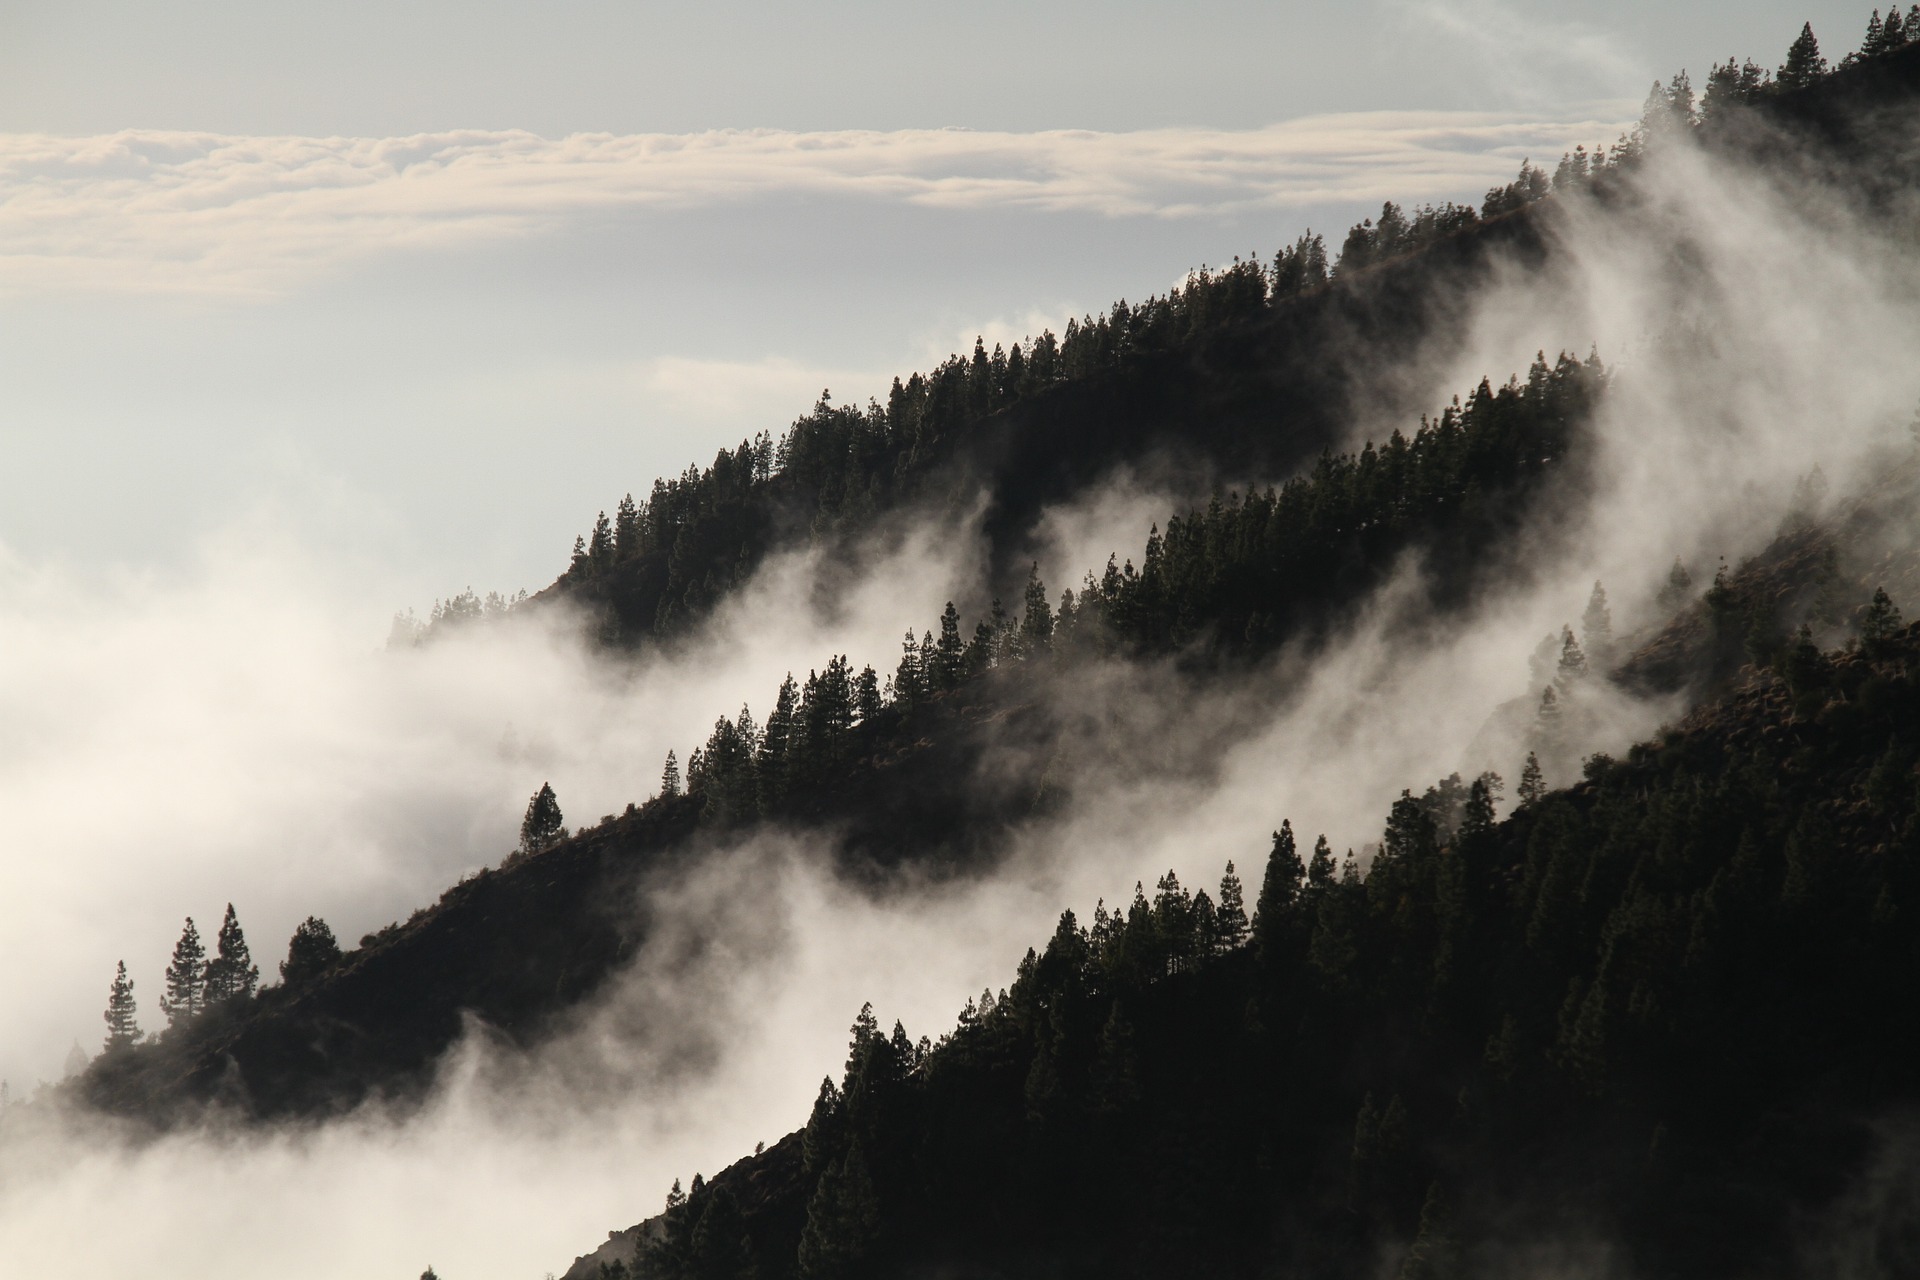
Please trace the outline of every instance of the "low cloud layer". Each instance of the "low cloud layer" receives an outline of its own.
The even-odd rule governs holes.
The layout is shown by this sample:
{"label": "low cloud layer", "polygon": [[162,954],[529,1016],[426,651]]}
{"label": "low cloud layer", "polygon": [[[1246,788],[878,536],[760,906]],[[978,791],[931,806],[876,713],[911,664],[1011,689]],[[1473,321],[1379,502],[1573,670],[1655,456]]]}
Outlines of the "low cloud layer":
{"label": "low cloud layer", "polygon": [[1616,136],[1625,104],[1604,104],[1600,114],[1560,121],[1486,112],[1373,112],[1309,117],[1255,130],[1162,129],[1120,133],[1067,130],[1025,133],[942,130],[799,132],[730,130],[678,135],[580,134],[552,140],[523,132],[456,131],[399,138],[244,137],[137,130],[96,137],[0,136],[0,290],[86,289],[241,293],[282,289],[369,252],[457,247],[628,209],[693,207],[773,198],[839,197],[947,208],[1172,218],[1354,201],[1459,198],[1508,179],[1523,157],[1544,159]]}

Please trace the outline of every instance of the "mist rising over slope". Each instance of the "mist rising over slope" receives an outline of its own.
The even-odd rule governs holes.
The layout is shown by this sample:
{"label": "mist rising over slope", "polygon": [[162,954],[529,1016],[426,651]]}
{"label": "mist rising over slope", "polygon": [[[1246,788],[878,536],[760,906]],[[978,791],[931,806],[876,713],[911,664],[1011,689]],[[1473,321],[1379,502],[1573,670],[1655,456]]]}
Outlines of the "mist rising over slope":
{"label": "mist rising over slope", "polygon": [[[1502,585],[1459,615],[1427,614],[1417,557],[1331,642],[1210,683],[1175,666],[1099,666],[1064,676],[1043,693],[1087,730],[1048,765],[1068,779],[1066,810],[1024,825],[1000,877],[872,898],[836,884],[809,842],[764,832],[718,848],[690,878],[650,885],[648,902],[667,926],[568,1032],[528,1056],[496,1048],[476,1030],[423,1114],[390,1125],[377,1110],[309,1132],[175,1135],[155,1145],[14,1148],[14,1185],[0,1211],[0,1252],[79,1275],[112,1274],[159,1255],[182,1272],[223,1268],[323,1276],[434,1262],[448,1277],[530,1275],[651,1207],[670,1178],[708,1169],[800,1123],[819,1074],[836,1068],[846,1019],[864,998],[915,1033],[938,1032],[966,996],[1005,977],[1064,904],[1083,910],[1173,866],[1190,882],[1209,883],[1229,857],[1250,872],[1280,817],[1354,847],[1372,838],[1393,795],[1453,770],[1518,772],[1519,742],[1472,750],[1494,708],[1527,690],[1527,658],[1541,635],[1577,618],[1596,576],[1613,595],[1619,632],[1654,615],[1653,597],[1676,554],[1704,580],[1716,555],[1735,561],[1767,540],[1797,479],[1817,462],[1843,494],[1899,447],[1917,383],[1900,359],[1920,336],[1911,269],[1876,220],[1715,159],[1677,149],[1651,156],[1631,198],[1605,208],[1563,201],[1551,289],[1499,289],[1462,303],[1469,352],[1430,389],[1429,402],[1526,368],[1535,351],[1598,345],[1619,370],[1597,422],[1594,490],[1552,507],[1500,564]],[[199,698],[150,706],[109,685],[67,752],[20,767],[15,812],[51,811],[41,837],[56,851],[87,780],[153,776],[143,807],[193,788],[176,844],[228,843],[175,905],[178,853],[143,873],[144,854],[41,893],[84,903],[82,888],[122,870],[149,922],[113,934],[143,943],[145,996],[180,915],[237,901],[263,960],[307,910],[423,900],[419,885],[498,855],[527,790],[551,776],[575,821],[648,794],[666,745],[685,749],[744,697],[759,712],[779,675],[843,651],[881,665],[904,624],[922,628],[971,579],[967,530],[923,529],[856,587],[843,617],[815,622],[794,565],[772,565],[697,647],[636,673],[608,667],[554,632],[499,629],[396,658],[365,656],[290,603],[275,618],[306,649],[279,653],[249,627],[230,649],[208,645],[241,609],[162,603],[146,635],[103,641],[109,671],[168,656],[185,670],[210,650]],[[393,828],[423,827],[418,844],[476,808],[492,815],[445,865],[382,852]],[[1613,702],[1595,691],[1600,731],[1582,750],[1619,750],[1672,708]],[[239,674],[289,692],[267,732],[247,719],[213,716]],[[1054,513],[1063,556],[1082,556],[1111,514],[1138,505],[1121,490],[1088,509]],[[237,801],[210,821],[196,816],[209,779],[230,778]],[[259,1234],[233,1230],[225,1205],[244,1188]],[[40,648],[52,670],[88,627],[72,625]],[[244,895],[247,874],[278,894],[256,911]],[[1097,564],[1044,565],[1056,588]],[[145,772],[162,751],[182,763],[177,775]],[[311,779],[313,757],[341,760],[335,775]],[[105,965],[78,1003],[93,1009]],[[38,1158],[55,1167],[28,1188]]]}
{"label": "mist rising over slope", "polygon": [[655,791],[664,753],[701,733],[716,711],[747,697],[762,705],[783,676],[831,649],[882,655],[895,645],[900,612],[931,613],[969,564],[966,532],[928,528],[874,562],[866,579],[823,612],[812,598],[815,567],[805,556],[782,558],[722,612],[709,641],[635,666],[605,665],[584,648],[569,616],[455,635],[424,650],[380,652],[373,619],[352,609],[347,586],[292,546],[248,533],[210,544],[199,572],[183,581],[91,583],[13,563],[8,596],[7,748],[0,772],[18,846],[35,854],[6,862],[8,917],[0,945],[11,964],[41,966],[41,981],[8,988],[0,1014],[10,1029],[0,1068],[17,1095],[56,1074],[72,1040],[96,1048],[101,965],[124,957],[137,984],[146,1026],[158,1025],[159,971],[186,914],[207,925],[233,900],[264,972],[272,977],[294,924],[310,913],[326,917],[347,942],[404,915],[456,877],[497,862],[512,848],[528,794],[550,779],[574,825]]}

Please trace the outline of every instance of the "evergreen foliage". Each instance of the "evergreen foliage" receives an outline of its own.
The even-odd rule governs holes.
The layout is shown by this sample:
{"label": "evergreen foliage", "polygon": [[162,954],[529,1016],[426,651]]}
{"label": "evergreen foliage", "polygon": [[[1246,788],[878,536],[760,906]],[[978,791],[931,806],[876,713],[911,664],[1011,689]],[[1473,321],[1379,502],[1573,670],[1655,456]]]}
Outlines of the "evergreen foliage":
{"label": "evergreen foliage", "polygon": [[206,988],[207,970],[206,952],[193,920],[188,917],[164,974],[165,992],[160,1001],[160,1008],[171,1026],[189,1022],[204,1012],[208,1005]]}
{"label": "evergreen foliage", "polygon": [[250,953],[233,906],[229,902],[217,939],[216,955],[206,965],[204,985],[205,999],[209,1009],[235,999],[251,997],[258,984],[259,970],[251,961]]}
{"label": "evergreen foliage", "polygon": [[[1489,192],[1485,213],[1450,203],[1406,209],[1391,201],[1348,232],[1337,262],[1330,259],[1324,238],[1309,231],[1276,255],[1269,270],[1254,256],[1217,270],[1203,265],[1169,293],[1069,321],[1062,336],[1049,332],[989,353],[979,339],[970,355],[956,353],[931,371],[895,380],[884,402],[840,406],[827,392],[777,440],[765,432],[715,456],[711,465],[656,481],[646,498],[623,497],[612,522],[601,512],[588,535],[580,537],[558,587],[600,610],[602,640],[624,644],[678,634],[758,565],[768,549],[797,529],[810,537],[850,528],[921,494],[926,483],[989,418],[1065,384],[1086,381],[1194,347],[1212,336],[1256,322],[1330,280],[1411,255],[1550,194],[1555,183],[1529,161],[1512,184]],[[1566,161],[1567,181],[1588,181],[1610,168],[1603,149],[1590,158],[1583,147]],[[449,617],[488,616],[519,604],[468,601],[469,591]],[[423,635],[440,629],[440,605]],[[946,679],[944,661],[927,679]]]}
{"label": "evergreen foliage", "polygon": [[520,830],[519,852],[526,855],[535,854],[549,848],[566,837],[566,829],[563,824],[563,815],[550,784],[544,783],[530,800]]}
{"label": "evergreen foliage", "polygon": [[1357,454],[1323,456],[1311,473],[1260,493],[1226,494],[1150,535],[1140,567],[1110,565],[1100,579],[1090,577],[1073,605],[1071,631],[1096,631],[1089,623],[1103,623],[1109,636],[1090,635],[1092,645],[1178,649],[1206,635],[1225,649],[1262,651],[1331,604],[1374,584],[1397,550],[1419,541],[1429,544],[1438,577],[1447,578],[1449,566],[1470,567],[1482,548],[1508,529],[1549,474],[1578,460],[1579,427],[1606,386],[1607,374],[1597,357],[1584,362],[1563,354],[1553,366],[1537,358],[1524,384],[1513,379],[1497,391],[1484,379],[1465,403],[1448,405],[1436,420],[1424,419],[1411,439],[1395,431],[1381,448],[1369,443]]}
{"label": "evergreen foliage", "polygon": [[1904,626],[1900,612],[1882,587],[1876,589],[1870,602],[1861,615],[1859,630],[1862,646],[1871,654],[1879,654],[1893,638],[1900,633]]}
{"label": "evergreen foliage", "polygon": [[[1523,791],[1520,811],[1497,821],[1498,778],[1450,779],[1394,802],[1370,867],[1335,877],[1324,837],[1303,871],[1290,824],[1275,834],[1250,947],[1221,943],[1217,921],[1171,872],[1119,914],[1097,906],[1090,929],[1068,914],[1005,992],[969,1002],[952,1030],[922,1052],[861,1009],[841,1083],[824,1082],[792,1179],[772,1175],[778,1147],[715,1180],[741,1199],[720,1220],[763,1276],[1023,1273],[1040,1262],[1060,1276],[1312,1275],[1436,1277],[1485,1274],[1510,1240],[1558,1230],[1565,1204],[1582,1204],[1614,1224],[1636,1274],[1757,1275],[1791,1250],[1796,1222],[1875,1159],[1860,1118],[1920,1102],[1920,957],[1905,917],[1920,898],[1920,738],[1920,631],[1899,631],[1879,650],[1829,653],[1817,702],[1793,697],[1784,679],[1763,678],[1623,761],[1596,758],[1572,792]],[[644,1273],[662,1280],[696,1273],[666,1266]]]}
{"label": "evergreen foliage", "polygon": [[1811,29],[1810,23],[1806,23],[1788,51],[1785,61],[1776,73],[1776,83],[1783,89],[1792,90],[1808,88],[1828,72],[1827,60],[1821,55],[1817,39]]}
{"label": "evergreen foliage", "polygon": [[[1336,619],[1342,608],[1378,584],[1402,550],[1423,546],[1439,607],[1468,599],[1486,551],[1517,527],[1552,482],[1577,479],[1583,456],[1582,426],[1609,379],[1597,356],[1582,361],[1564,353],[1551,366],[1542,353],[1527,374],[1495,390],[1487,380],[1408,437],[1398,432],[1351,455],[1324,454],[1311,472],[1265,492],[1226,494],[1151,531],[1139,567],[1114,562],[1053,604],[1036,564],[1030,565],[1017,616],[995,601],[964,644],[962,616],[948,601],[934,629],[905,632],[897,665],[883,690],[870,667],[855,678],[846,655],[835,655],[801,682],[784,678],[762,729],[745,706],[736,718],[719,717],[708,740],[689,755],[684,787],[706,820],[727,825],[805,813],[845,767],[904,730],[909,718],[985,674],[1042,662],[1076,663],[1118,655],[1174,652],[1220,660],[1252,658]],[[1587,674],[1585,653],[1567,630],[1555,644],[1551,677],[1562,698]],[[1583,622],[1596,636],[1610,637],[1604,591],[1598,590]],[[662,799],[676,797],[671,764],[663,775]],[[1227,904],[1208,902],[1217,922]]]}
{"label": "evergreen foliage", "polygon": [[120,961],[111,986],[108,1003],[104,1015],[107,1031],[103,1047],[105,1052],[111,1053],[130,1048],[139,1040],[140,1032],[137,1021],[137,1008],[132,980],[127,976],[125,963]]}
{"label": "evergreen foliage", "polygon": [[282,983],[291,990],[303,987],[331,968],[341,957],[342,953],[334,934],[324,920],[310,916],[297,927],[290,940],[287,959],[280,964]]}

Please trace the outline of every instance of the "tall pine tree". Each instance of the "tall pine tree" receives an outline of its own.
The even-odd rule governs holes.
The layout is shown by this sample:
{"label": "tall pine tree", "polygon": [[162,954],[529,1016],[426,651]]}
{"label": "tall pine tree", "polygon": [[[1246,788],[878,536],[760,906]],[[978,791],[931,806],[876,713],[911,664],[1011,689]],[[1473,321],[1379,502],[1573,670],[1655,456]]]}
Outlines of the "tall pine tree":
{"label": "tall pine tree", "polygon": [[1252,924],[1254,943],[1263,953],[1272,953],[1277,946],[1299,893],[1305,870],[1297,851],[1297,846],[1289,821],[1283,820],[1282,827],[1275,833]]}
{"label": "tall pine tree", "polygon": [[109,1000],[104,1015],[107,1031],[104,1044],[104,1051],[111,1053],[129,1048],[136,1043],[140,1035],[136,1014],[137,1010],[133,983],[127,974],[125,963],[120,961],[110,989]]}
{"label": "tall pine tree", "polygon": [[258,985],[259,970],[251,961],[250,952],[233,906],[229,902],[217,939],[216,955],[207,963],[205,990],[208,1008],[236,998],[251,996]]}
{"label": "tall pine tree", "polygon": [[1249,924],[1244,907],[1243,888],[1233,862],[1228,861],[1220,884],[1219,899],[1215,913],[1219,945],[1224,949],[1232,949],[1239,946],[1247,937]]}
{"label": "tall pine tree", "polygon": [[530,799],[520,831],[520,851],[527,854],[538,853],[566,838],[563,815],[554,792],[549,783],[545,783]]}
{"label": "tall pine tree", "polygon": [[342,953],[334,934],[324,920],[311,915],[297,927],[290,940],[287,960],[280,964],[282,983],[290,989],[301,987],[317,977],[341,958]]}
{"label": "tall pine tree", "polygon": [[1805,23],[1801,32],[1790,47],[1785,62],[1776,72],[1776,82],[1784,89],[1794,90],[1809,87],[1825,75],[1828,69],[1827,61],[1820,53],[1819,46],[1809,23]]}
{"label": "tall pine tree", "polygon": [[207,1008],[206,993],[207,962],[205,949],[192,918],[188,917],[165,974],[165,992],[159,1004],[170,1025],[179,1025],[195,1018]]}

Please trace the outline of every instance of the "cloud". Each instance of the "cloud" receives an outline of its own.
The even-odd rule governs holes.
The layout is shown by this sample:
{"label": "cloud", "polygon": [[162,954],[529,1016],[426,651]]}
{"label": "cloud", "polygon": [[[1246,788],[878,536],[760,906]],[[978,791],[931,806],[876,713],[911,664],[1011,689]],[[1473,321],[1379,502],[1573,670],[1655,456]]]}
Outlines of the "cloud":
{"label": "cloud", "polygon": [[552,140],[524,132],[455,131],[398,138],[245,137],[139,130],[86,138],[0,135],[0,289],[16,292],[65,289],[232,293],[285,290],[367,254],[454,248],[556,230],[576,218],[801,196],[901,203],[941,209],[1174,218],[1355,201],[1444,199],[1506,179],[1523,156],[1543,157],[1617,135],[1622,104],[1605,104],[1597,117],[1551,120],[1488,112],[1375,112],[1314,116],[1253,130],[1158,129],[1124,133],[1066,130],[1027,133],[938,130],[803,132],[728,130],[679,135],[580,134]]}

